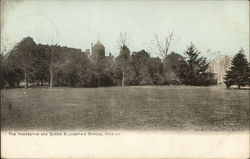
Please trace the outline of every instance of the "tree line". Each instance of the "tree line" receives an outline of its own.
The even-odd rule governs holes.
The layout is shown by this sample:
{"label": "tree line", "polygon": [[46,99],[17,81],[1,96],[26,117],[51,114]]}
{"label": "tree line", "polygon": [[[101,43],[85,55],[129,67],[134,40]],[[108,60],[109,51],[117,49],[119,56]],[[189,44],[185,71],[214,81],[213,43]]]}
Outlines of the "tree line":
{"label": "tree line", "polygon": [[[45,86],[54,87],[91,87],[129,85],[167,85],[171,84],[198,85],[207,85],[217,84],[213,73],[207,71],[209,63],[207,61],[205,57],[201,56],[199,52],[192,43],[187,49],[184,54],[184,57],[177,53],[171,52],[169,55],[165,49],[163,60],[157,57],[151,57],[149,52],[143,50],[131,52],[122,38],[119,47],[119,55],[114,59],[108,56],[93,62],[90,57],[79,49],[68,48],[57,45],[48,45],[36,44],[31,37],[25,38],[15,45],[13,49],[6,53],[1,55],[0,80],[1,84],[1,88],[6,87],[17,87],[22,86],[26,88],[31,87]],[[234,81],[230,80],[230,86],[238,82],[239,84],[239,80]],[[248,73],[247,79],[249,85],[249,67],[246,67]],[[227,76],[226,81],[232,77],[235,77],[233,72],[232,75]]]}

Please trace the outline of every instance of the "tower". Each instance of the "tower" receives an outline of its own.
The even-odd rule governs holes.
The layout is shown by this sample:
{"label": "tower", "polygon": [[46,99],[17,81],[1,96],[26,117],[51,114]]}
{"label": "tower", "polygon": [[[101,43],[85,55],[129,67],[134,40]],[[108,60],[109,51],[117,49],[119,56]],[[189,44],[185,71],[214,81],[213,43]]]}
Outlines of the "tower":
{"label": "tower", "polygon": [[98,42],[93,45],[93,43],[91,43],[91,54],[92,58],[94,61],[98,61],[105,58],[105,48],[103,44],[98,40]]}

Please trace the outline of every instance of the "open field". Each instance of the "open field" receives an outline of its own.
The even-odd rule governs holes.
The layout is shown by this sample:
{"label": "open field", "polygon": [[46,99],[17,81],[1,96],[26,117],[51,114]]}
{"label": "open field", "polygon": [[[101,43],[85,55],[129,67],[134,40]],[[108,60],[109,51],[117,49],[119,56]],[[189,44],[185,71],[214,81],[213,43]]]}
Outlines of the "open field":
{"label": "open field", "polygon": [[247,130],[249,122],[249,90],[239,90],[233,89],[229,90],[219,87],[200,87],[178,86],[138,86],[136,87],[118,87],[96,88],[65,88],[41,89],[37,88],[27,89],[15,89],[1,90],[1,114],[2,130],[22,130],[27,129],[34,130],[38,129],[45,130],[101,130],[105,129],[124,130],[177,130],[218,131],[230,131]]}

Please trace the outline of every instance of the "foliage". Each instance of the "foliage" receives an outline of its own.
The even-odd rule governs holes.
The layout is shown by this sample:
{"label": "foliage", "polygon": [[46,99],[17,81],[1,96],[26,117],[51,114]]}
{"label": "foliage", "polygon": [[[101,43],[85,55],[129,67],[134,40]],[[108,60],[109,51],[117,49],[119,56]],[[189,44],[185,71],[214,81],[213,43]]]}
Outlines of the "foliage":
{"label": "foliage", "polygon": [[192,43],[191,44],[187,49],[185,53],[186,57],[186,64],[183,64],[182,66],[182,70],[180,73],[182,83],[188,85],[211,85],[213,82],[214,84],[213,74],[207,71],[208,69],[208,64],[205,57],[199,57],[200,53],[195,47]]}
{"label": "foliage", "polygon": [[61,53],[54,54],[54,57],[57,58],[56,61],[54,61],[53,69],[55,77],[54,81],[56,86],[60,86],[77,87],[82,87],[84,84],[81,79],[87,68],[89,64],[89,62],[85,54],[83,54],[80,52],[68,53],[67,50],[65,50],[61,48],[58,49],[61,50]]}
{"label": "foliage", "polygon": [[[175,84],[198,85],[211,85],[214,81],[213,74],[208,71],[208,64],[205,57],[200,57],[199,51],[191,44],[185,53],[186,58],[174,52],[167,54],[163,61],[160,58],[150,57],[150,53],[144,50],[135,51],[131,54],[129,49],[126,44],[126,38],[121,34],[119,45],[120,52],[118,57],[114,59],[110,56],[103,57],[97,62],[79,49],[69,48],[57,45],[48,45],[36,44],[31,37],[25,38],[21,41],[5,56],[1,53],[0,81],[1,87],[17,87],[22,86],[25,82],[25,87],[30,86],[34,86],[67,87],[102,87],[118,85],[158,85]],[[249,83],[249,77],[250,72],[245,57],[239,61],[234,63],[231,72],[229,71],[225,82],[228,86],[239,83],[241,87]],[[239,65],[239,63],[244,63],[244,70]],[[240,76],[235,76],[235,72],[240,73]],[[248,76],[242,75],[246,73]]]}
{"label": "foliage", "polygon": [[153,84],[156,85],[160,85],[164,84],[164,79],[162,75],[163,67],[163,63],[162,63],[160,58],[156,57],[158,58],[152,58],[152,56],[149,60],[148,65],[148,73],[150,74],[152,81]]}
{"label": "foliage", "polygon": [[135,73],[134,79],[135,77],[136,84],[143,85],[149,84],[153,84],[153,82],[150,75],[149,70],[149,65],[150,57],[149,53],[144,50],[142,50],[138,52],[133,52],[133,53],[131,57],[131,64],[132,68]]}
{"label": "foliage", "polygon": [[4,77],[7,82],[6,81],[5,86],[15,86],[19,85],[20,80],[20,76],[24,78],[24,82],[25,88],[27,87],[29,78],[32,74],[32,66],[35,62],[33,59],[33,54],[35,50],[36,45],[32,38],[28,37],[26,38],[25,38],[16,45],[8,54],[8,55],[3,61],[5,65],[3,69],[4,69],[5,74]]}
{"label": "foliage", "polygon": [[45,45],[42,45],[40,44],[35,47],[35,50],[32,55],[32,60],[31,67],[29,75],[29,81],[36,84],[37,85],[43,85],[43,83],[48,81],[49,79],[49,68],[50,60],[49,62],[50,55],[48,54],[50,49],[49,46]]}
{"label": "foliage", "polygon": [[247,60],[245,54],[244,56],[244,51],[242,48],[234,57],[231,63],[231,67],[230,68],[227,72],[224,83],[225,83],[227,88],[228,88],[232,85],[237,85],[240,90],[241,86],[249,85],[250,83],[250,68]]}
{"label": "foliage", "polygon": [[119,56],[115,59],[115,66],[114,64],[115,68],[114,71],[116,79],[115,79],[116,81],[120,79],[122,81],[120,82],[115,82],[117,83],[121,83],[121,85],[129,84],[128,83],[127,81],[129,77],[129,68],[130,56],[130,52],[129,48],[125,45],[122,45],[120,48],[120,52]]}
{"label": "foliage", "polygon": [[182,68],[185,68],[186,62],[183,56],[174,52],[172,52],[168,55],[167,55],[164,61],[165,65],[164,66],[165,74],[164,72],[165,83],[170,84],[180,84],[182,71]]}

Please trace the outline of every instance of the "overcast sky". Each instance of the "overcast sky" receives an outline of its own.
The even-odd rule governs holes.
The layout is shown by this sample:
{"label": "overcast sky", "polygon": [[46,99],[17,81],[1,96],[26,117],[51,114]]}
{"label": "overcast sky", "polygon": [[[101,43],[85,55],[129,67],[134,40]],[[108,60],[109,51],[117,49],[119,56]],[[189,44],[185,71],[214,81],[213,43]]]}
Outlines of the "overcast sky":
{"label": "overcast sky", "polygon": [[76,1],[66,1],[60,0],[44,1],[26,0],[21,2],[17,1],[5,1],[2,5],[2,20],[1,35],[3,45],[11,44],[15,42],[19,42],[23,37],[32,36],[36,43],[51,44],[58,42],[59,45],[83,49],[84,50],[90,48],[91,42],[96,42],[99,36],[101,41],[106,48],[106,55],[110,52],[116,56],[119,52],[117,45],[117,41],[120,32],[126,32],[129,47],[131,51],[137,51],[144,49],[149,52],[153,56],[157,56],[157,50],[153,43],[154,35],[158,34],[161,39],[169,32],[174,31],[176,39],[180,39],[169,49],[183,54],[188,45],[192,42],[205,56],[209,57],[212,55],[207,53],[208,49],[215,51],[220,51],[220,55],[234,55],[242,46],[248,56],[249,54],[249,1],[158,1]]}

